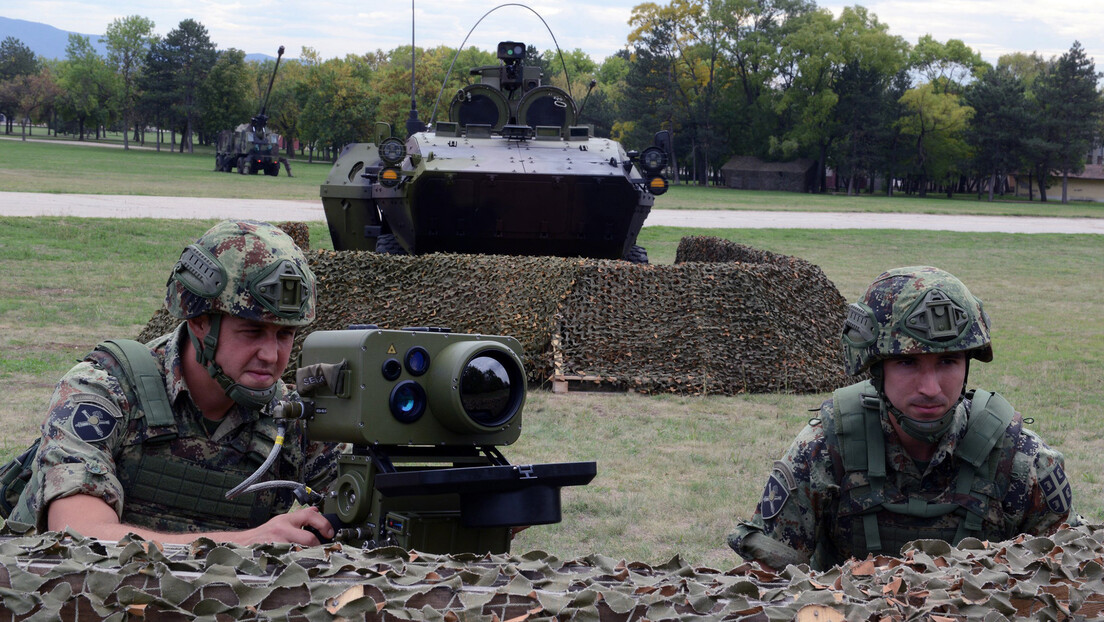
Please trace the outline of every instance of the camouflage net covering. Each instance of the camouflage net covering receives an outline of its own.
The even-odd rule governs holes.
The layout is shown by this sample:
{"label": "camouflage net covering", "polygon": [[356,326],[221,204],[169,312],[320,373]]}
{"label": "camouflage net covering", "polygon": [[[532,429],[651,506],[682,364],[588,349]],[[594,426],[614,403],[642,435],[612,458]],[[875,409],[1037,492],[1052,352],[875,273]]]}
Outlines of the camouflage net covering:
{"label": "camouflage net covering", "polygon": [[298,247],[304,251],[310,250],[309,237],[309,228],[307,224],[302,222],[283,222],[276,225],[290,236]]}
{"label": "camouflage net covering", "polygon": [[[846,302],[820,268],[801,259],[761,251],[715,238],[684,238],[676,265],[643,265],[609,260],[440,254],[413,257],[362,252],[315,251],[306,253],[319,283],[318,318],[308,330],[335,330],[366,323],[392,329],[414,326],[445,326],[454,331],[513,336],[523,345],[530,381],[572,380],[610,388],[651,393],[733,394],[751,392],[818,392],[831,390],[845,381],[839,342]],[[175,322],[166,312],[158,312],[138,338],[145,342],[173,329]],[[307,330],[299,333],[293,359]]]}
{"label": "camouflage net covering", "polygon": [[571,294],[561,306],[560,333],[554,342],[558,374],[595,377],[642,392],[729,394],[752,392],[810,392],[830,390],[845,380],[838,342],[846,302],[820,268],[801,259],[774,254],[711,237],[690,237],[682,239],[673,266],[629,265],[620,262],[590,263],[581,266]]}
{"label": "camouflage net covering", "polygon": [[0,538],[0,620],[44,619],[262,620],[267,619],[311,620],[573,620],[618,621],[641,620],[1006,620],[1017,618],[1064,620],[1099,618],[1104,612],[1104,533],[1101,526],[1081,526],[1049,537],[1022,537],[998,544],[966,539],[958,549],[940,541],[917,541],[906,547],[901,558],[879,557],[853,561],[819,574],[797,565],[776,574],[747,563],[726,572],[687,564],[677,557],[658,566],[595,555],[566,561],[540,551],[519,555],[427,555],[392,547],[367,552],[338,545],[305,548],[289,545],[236,546],[200,539],[188,546],[162,545],[136,538],[113,542],[91,540],[72,533]]}

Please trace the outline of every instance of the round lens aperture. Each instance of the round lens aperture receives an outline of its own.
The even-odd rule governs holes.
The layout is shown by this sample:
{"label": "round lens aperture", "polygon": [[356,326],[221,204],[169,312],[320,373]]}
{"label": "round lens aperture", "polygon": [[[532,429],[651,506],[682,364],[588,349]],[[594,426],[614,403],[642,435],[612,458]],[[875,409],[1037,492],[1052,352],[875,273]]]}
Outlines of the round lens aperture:
{"label": "round lens aperture", "polygon": [[398,138],[391,137],[381,142],[378,148],[378,154],[383,161],[390,165],[396,165],[405,157],[406,153],[405,144]]}
{"label": "round lens aperture", "polygon": [[643,167],[648,173],[654,174],[666,167],[667,163],[666,154],[660,149],[656,147],[648,147],[640,156]]}
{"label": "round lens aperture", "polygon": [[411,423],[419,419],[425,411],[427,400],[425,390],[416,382],[408,380],[399,383],[392,389],[389,400],[389,407],[394,418],[403,423]]}
{"label": "round lens aperture", "polygon": [[381,371],[384,378],[389,381],[394,381],[402,374],[402,365],[397,359],[387,359],[382,366]]}
{"label": "round lens aperture", "polygon": [[407,351],[405,357],[405,363],[407,371],[414,376],[421,376],[428,370],[430,363],[430,356],[427,350],[420,346],[414,346]]}
{"label": "round lens aperture", "polygon": [[505,364],[501,359],[502,353],[490,351],[478,355],[469,360],[462,372],[460,378],[459,395],[462,406],[468,416],[481,426],[490,427],[501,426],[510,420],[517,412],[521,385],[523,381],[517,374],[516,364]]}

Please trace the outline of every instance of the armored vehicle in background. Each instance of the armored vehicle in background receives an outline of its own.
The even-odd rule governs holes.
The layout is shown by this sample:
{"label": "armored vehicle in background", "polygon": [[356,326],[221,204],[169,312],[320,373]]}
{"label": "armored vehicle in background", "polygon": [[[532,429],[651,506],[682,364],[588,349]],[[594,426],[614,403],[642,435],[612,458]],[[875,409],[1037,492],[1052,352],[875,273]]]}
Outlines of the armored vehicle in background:
{"label": "armored vehicle in background", "polygon": [[279,136],[266,130],[268,117],[265,113],[274,80],[284,49],[280,45],[275,66],[259,112],[250,122],[241,124],[234,130],[222,130],[217,137],[215,171],[230,172],[236,171],[241,174],[255,174],[261,171],[270,176],[278,176],[280,163],[278,153]]}
{"label": "armored vehicle in background", "polygon": [[570,94],[559,87],[541,84],[541,68],[524,64],[526,45],[516,42],[501,42],[497,49],[498,64],[471,69],[481,80],[458,90],[447,105],[447,121],[439,121],[430,129],[416,127],[405,141],[392,136],[388,124],[377,124],[376,143],[349,144],[340,155],[320,191],[333,243],[336,250],[373,250],[384,253],[424,254],[438,252],[491,254],[575,256],[647,262],[647,253],[635,243],[656,196],[668,189],[664,174],[670,149],[669,132],[657,133],[655,144],[641,152],[627,151],[616,141],[591,136],[590,126],[578,124],[580,109]]}

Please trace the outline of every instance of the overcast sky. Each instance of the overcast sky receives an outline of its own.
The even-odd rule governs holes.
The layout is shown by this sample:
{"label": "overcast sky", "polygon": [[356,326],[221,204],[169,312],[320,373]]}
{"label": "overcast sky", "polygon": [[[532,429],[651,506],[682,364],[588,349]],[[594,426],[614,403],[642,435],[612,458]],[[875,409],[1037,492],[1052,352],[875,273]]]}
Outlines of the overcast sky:
{"label": "overcast sky", "polygon": [[[411,3],[372,0],[63,0],[10,0],[0,11],[6,17],[46,23],[64,30],[86,33],[102,33],[113,19],[136,14],[151,18],[162,36],[188,17],[202,22],[219,48],[237,47],[248,53],[274,54],[278,45],[285,45],[289,57],[297,57],[302,46],[315,48],[325,59],[381,49],[389,50],[409,42],[411,31]],[[1104,71],[1104,3],[1100,0],[873,0],[862,3],[892,31],[914,44],[922,34],[932,34],[937,40],[961,39],[990,62],[1010,51],[1038,52],[1046,58],[1066,52],[1074,40],[1079,40],[1100,71]],[[526,3],[544,18],[562,49],[581,48],[598,62],[626,45],[631,8],[643,0],[534,0]],[[465,0],[416,0],[416,41],[420,47],[459,46],[476,21],[500,2]],[[537,16],[525,8],[510,6],[493,11],[472,34],[467,44],[491,51],[500,40],[518,40],[545,49],[553,48],[552,38]],[[850,2],[819,0],[818,4],[837,12]]]}

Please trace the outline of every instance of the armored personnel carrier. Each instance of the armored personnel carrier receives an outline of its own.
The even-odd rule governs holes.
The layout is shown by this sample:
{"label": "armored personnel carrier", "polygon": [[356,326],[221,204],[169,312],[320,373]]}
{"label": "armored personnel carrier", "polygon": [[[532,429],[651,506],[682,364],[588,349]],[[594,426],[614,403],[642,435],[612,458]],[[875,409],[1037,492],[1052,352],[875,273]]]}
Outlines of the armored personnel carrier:
{"label": "armored personnel carrier", "polygon": [[279,172],[278,144],[279,136],[275,133],[267,131],[267,119],[266,110],[273,83],[284,49],[280,45],[275,66],[263,101],[259,113],[248,123],[241,124],[233,130],[222,130],[217,137],[215,171],[230,172],[236,171],[240,174],[255,174],[261,171],[270,176],[277,176]]}
{"label": "armored personnel carrier", "polygon": [[388,125],[378,123],[376,143],[349,144],[341,153],[320,191],[334,249],[414,254],[441,252],[488,254],[575,256],[647,262],[647,252],[635,242],[655,199],[668,188],[664,173],[670,148],[669,132],[658,133],[654,144],[641,152],[627,151],[616,141],[593,137],[589,126],[578,124],[580,110],[572,96],[560,87],[543,84],[540,67],[524,65],[526,45],[519,42],[499,42],[497,49],[498,64],[471,69],[480,80],[457,91],[447,105],[447,118],[428,129],[416,127],[405,141],[393,136]]}

